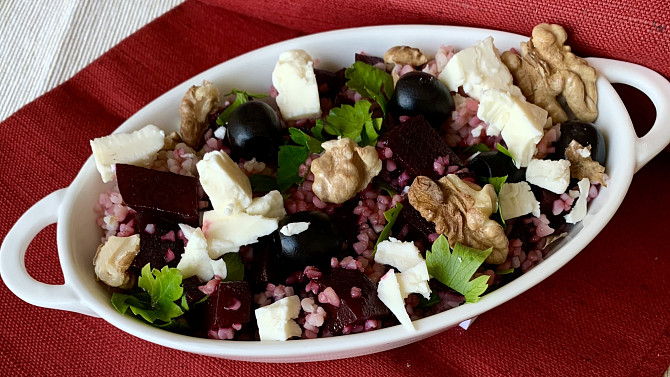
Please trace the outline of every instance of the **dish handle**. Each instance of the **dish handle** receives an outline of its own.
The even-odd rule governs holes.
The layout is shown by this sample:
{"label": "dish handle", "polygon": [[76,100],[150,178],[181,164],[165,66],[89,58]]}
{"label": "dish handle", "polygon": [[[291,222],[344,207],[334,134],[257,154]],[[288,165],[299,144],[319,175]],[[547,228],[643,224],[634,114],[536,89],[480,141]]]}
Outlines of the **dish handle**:
{"label": "dish handle", "polygon": [[31,304],[42,307],[71,311],[97,317],[96,313],[82,303],[75,291],[66,282],[62,285],[53,285],[40,282],[32,278],[27,271],[25,265],[25,256],[28,246],[39,232],[49,225],[57,223],[59,208],[67,189],[61,189],[51,193],[32,206],[29,210],[25,212],[7,234],[0,249],[0,274],[7,287],[21,299]]}
{"label": "dish handle", "polygon": [[648,68],[632,63],[602,58],[587,58],[588,62],[604,75],[612,83],[620,83],[629,85],[638,89],[647,95],[656,108],[656,118],[652,127],[643,137],[637,137],[636,144],[636,173],[640,169],[663,149],[670,141],[670,125],[668,121],[670,117],[670,83],[663,76]]}

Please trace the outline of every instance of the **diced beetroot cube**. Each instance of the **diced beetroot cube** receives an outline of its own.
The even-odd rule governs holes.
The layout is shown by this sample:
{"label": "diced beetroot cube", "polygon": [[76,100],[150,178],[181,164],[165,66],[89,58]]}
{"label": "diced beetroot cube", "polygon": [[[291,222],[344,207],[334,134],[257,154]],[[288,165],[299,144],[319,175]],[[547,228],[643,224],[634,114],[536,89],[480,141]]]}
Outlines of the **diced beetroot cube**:
{"label": "diced beetroot cube", "polygon": [[428,221],[406,200],[402,202],[403,207],[393,227],[393,234],[397,235],[406,224],[409,227],[407,236],[404,238],[415,240],[419,239],[423,241],[425,246],[431,243],[429,241],[429,236],[435,232],[435,227],[434,223]]}
{"label": "diced beetroot cube", "polygon": [[384,135],[383,145],[390,148],[393,153],[393,159],[401,168],[409,174],[412,179],[421,175],[430,177],[431,179],[438,180],[441,176],[434,170],[433,163],[439,157],[449,156],[449,160],[451,165],[463,166],[462,162],[458,156],[449,148],[444,140],[434,128],[421,116],[415,116],[395,126]]}
{"label": "diced beetroot cube", "polygon": [[[149,262],[152,268],[161,269],[163,266],[176,267],[179,262],[184,251],[184,241],[177,236],[180,230],[178,223],[168,222],[163,219],[147,213],[135,213],[135,232],[140,235],[140,251],[132,262],[131,266],[139,271],[145,265]],[[147,225],[152,229],[152,233],[147,232]]]}
{"label": "diced beetroot cube", "polygon": [[251,265],[251,281],[255,290],[265,289],[268,282],[279,283],[281,279],[286,273],[281,270],[279,262],[276,256],[275,248],[277,248],[277,241],[273,234],[260,238],[258,243],[251,245],[253,249],[253,259]]}
{"label": "diced beetroot cube", "polygon": [[[326,272],[319,278],[314,280],[319,286],[320,293],[330,286],[339,297],[340,301],[339,307],[326,303],[321,303],[327,313],[324,325],[327,332],[333,335],[342,334],[343,329],[347,326],[365,325],[366,321],[370,319],[376,320],[386,317],[389,313],[387,308],[378,297],[375,285],[365,274],[358,270],[352,270],[341,268],[335,268]],[[360,295],[352,296],[352,287],[360,288]]]}
{"label": "diced beetroot cube", "polygon": [[165,172],[124,164],[116,164],[116,171],[119,190],[125,203],[138,212],[149,213],[169,221],[197,226],[199,221],[197,188],[198,182],[196,178],[185,176],[170,172]]}
{"label": "diced beetroot cube", "polygon": [[182,285],[184,290],[184,294],[186,297],[187,303],[189,307],[195,303],[203,299],[206,295],[199,288],[202,284],[196,275],[182,280]]}
{"label": "diced beetroot cube", "polygon": [[355,61],[360,61],[367,64],[372,65],[380,64],[384,64],[384,59],[381,57],[356,53],[355,56]]}
{"label": "diced beetroot cube", "polygon": [[206,318],[209,329],[217,331],[221,328],[230,328],[234,325],[243,325],[249,322],[251,310],[251,291],[249,285],[246,281],[236,281],[232,282],[221,282],[217,285],[215,290],[208,298],[206,304]]}

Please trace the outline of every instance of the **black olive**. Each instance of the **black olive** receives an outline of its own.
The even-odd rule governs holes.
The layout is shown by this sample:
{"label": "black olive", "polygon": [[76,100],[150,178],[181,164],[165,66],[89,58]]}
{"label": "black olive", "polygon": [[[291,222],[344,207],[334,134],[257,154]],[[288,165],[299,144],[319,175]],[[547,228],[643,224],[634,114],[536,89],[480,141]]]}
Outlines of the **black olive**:
{"label": "black olive", "polygon": [[[308,265],[320,267],[326,267],[330,265],[330,261],[332,257],[338,257],[342,250],[343,237],[341,233],[331,221],[329,216],[323,212],[315,211],[307,211],[305,212],[299,212],[284,217],[279,223],[279,230],[278,234],[281,247],[279,258],[284,264],[291,268],[301,269]],[[303,222],[309,223],[307,229],[299,233],[288,236],[282,233],[281,229],[288,224]]]}
{"label": "black olive", "polygon": [[560,129],[561,136],[558,141],[554,144],[558,158],[564,158],[565,151],[572,140],[575,140],[585,147],[591,145],[591,158],[604,166],[606,157],[606,147],[603,136],[597,128],[593,124],[577,121],[569,121],[561,124]]}
{"label": "black olive", "polygon": [[388,106],[390,114],[397,118],[403,115],[411,116],[423,115],[432,127],[439,129],[449,117],[454,109],[454,103],[453,98],[447,87],[434,76],[428,73],[419,71],[414,71],[405,74],[398,80]]}
{"label": "black olive", "polygon": [[241,105],[232,112],[227,125],[227,136],[230,143],[232,152],[237,156],[249,160],[255,157],[257,161],[267,162],[276,160],[279,146],[281,145],[281,126],[279,118],[275,110],[269,105],[260,101],[250,101]]}
{"label": "black olive", "polygon": [[511,183],[522,182],[525,178],[525,168],[519,169],[515,166],[513,160],[505,154],[497,150],[490,150],[492,151],[483,152],[474,157],[467,166],[470,171],[474,173],[479,183],[488,183],[488,178],[495,177],[499,177],[508,176],[506,182]]}

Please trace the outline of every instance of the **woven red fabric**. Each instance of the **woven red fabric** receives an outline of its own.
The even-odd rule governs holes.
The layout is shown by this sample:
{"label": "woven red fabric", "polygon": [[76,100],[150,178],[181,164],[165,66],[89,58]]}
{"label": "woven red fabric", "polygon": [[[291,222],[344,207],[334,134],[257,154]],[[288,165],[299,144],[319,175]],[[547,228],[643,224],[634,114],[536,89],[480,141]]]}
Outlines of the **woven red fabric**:
{"label": "woven red fabric", "polygon": [[[669,223],[663,211],[670,207],[668,167],[670,154],[659,155],[637,174],[622,207],[601,234],[571,262],[533,289],[480,317],[469,330],[453,329],[423,341],[391,351],[351,359],[305,364],[261,364],[215,359],[164,348],[133,337],[100,320],[78,314],[34,307],[20,300],[0,283],[0,375],[17,376],[54,375],[155,375],[174,376],[207,375],[261,376],[296,375],[473,376],[660,376],[670,363],[670,256],[664,237]],[[565,1],[558,5],[532,6],[521,2],[465,1],[449,4],[428,0],[418,5],[388,0],[380,6],[366,0],[318,2],[298,0],[284,2],[260,1],[188,1],[130,37],[67,82],[28,105],[0,125],[0,201],[0,239],[31,205],[52,191],[68,186],[89,154],[88,140],[109,133],[149,101],[196,73],[246,51],[295,36],[335,28],[388,23],[450,23],[493,28],[528,34],[535,23],[546,21],[565,24],[573,34],[574,44],[585,53],[639,62],[669,76],[670,68],[664,53],[670,50],[667,27],[668,11],[661,1],[636,2],[625,6],[613,1]],[[33,241],[26,257],[27,269],[39,280],[56,285],[64,281],[57,261],[55,226],[50,226]]]}

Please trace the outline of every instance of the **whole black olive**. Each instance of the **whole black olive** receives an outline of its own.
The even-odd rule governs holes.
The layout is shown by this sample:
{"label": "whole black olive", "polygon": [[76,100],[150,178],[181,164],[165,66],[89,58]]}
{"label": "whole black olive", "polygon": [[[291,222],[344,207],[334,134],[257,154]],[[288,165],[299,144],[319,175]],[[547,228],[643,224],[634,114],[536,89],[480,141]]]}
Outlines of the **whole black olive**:
{"label": "whole black olive", "polygon": [[397,118],[403,115],[410,116],[423,115],[426,120],[435,128],[440,128],[448,118],[454,109],[454,103],[453,98],[447,87],[434,76],[428,73],[419,71],[414,71],[405,74],[398,80],[388,106],[390,114]]}
{"label": "whole black olive", "polygon": [[569,121],[561,124],[560,129],[561,136],[558,141],[554,144],[558,158],[564,158],[565,152],[571,141],[575,140],[585,147],[591,145],[591,158],[604,166],[606,157],[606,147],[603,136],[597,128],[593,124],[576,121]]}
{"label": "whole black olive", "polygon": [[260,101],[249,101],[241,105],[231,113],[227,126],[227,135],[233,154],[248,160],[254,158],[258,161],[275,161],[277,157],[278,149],[281,144],[281,126],[279,118],[274,109],[269,105]]}
{"label": "whole black olive", "polygon": [[[320,267],[330,266],[331,257],[337,257],[342,251],[343,238],[341,233],[331,221],[327,214],[317,211],[305,211],[289,215],[280,220],[278,234],[281,247],[279,254],[279,260],[290,268],[301,269],[309,265]],[[282,230],[287,225],[294,223],[309,223],[307,228],[294,234],[286,235]]]}
{"label": "whole black olive", "polygon": [[479,183],[488,183],[488,178],[495,177],[499,177],[508,176],[506,182],[511,183],[519,182],[525,180],[525,168],[519,169],[515,166],[513,160],[505,154],[497,150],[490,150],[492,151],[483,152],[474,157],[467,166],[469,171],[474,172]]}

